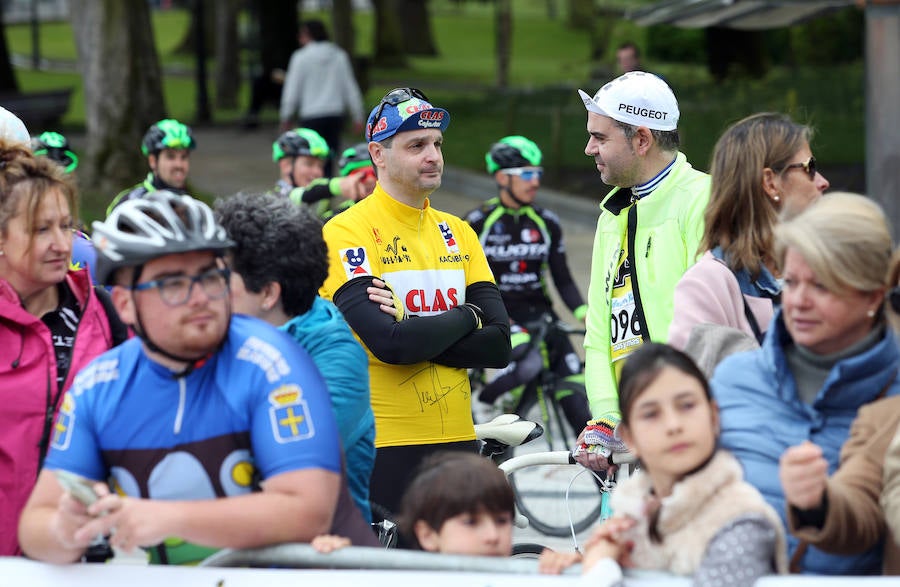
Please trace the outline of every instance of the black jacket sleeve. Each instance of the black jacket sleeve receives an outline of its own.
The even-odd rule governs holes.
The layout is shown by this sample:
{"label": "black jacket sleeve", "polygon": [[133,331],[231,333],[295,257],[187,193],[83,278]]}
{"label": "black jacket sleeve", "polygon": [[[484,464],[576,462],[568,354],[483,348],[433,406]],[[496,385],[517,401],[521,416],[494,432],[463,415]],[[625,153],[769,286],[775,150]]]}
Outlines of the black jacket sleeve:
{"label": "black jacket sleeve", "polygon": [[[394,317],[381,311],[377,304],[368,299],[367,288],[372,285],[372,276],[355,278],[341,286],[334,294],[333,301],[343,314],[347,322],[380,362],[391,364],[411,364],[434,359],[476,328],[475,314],[468,308],[458,306],[437,316],[413,317],[397,322]],[[508,329],[506,346],[509,347]]]}
{"label": "black jacket sleeve", "polygon": [[471,332],[455,344],[433,359],[433,362],[452,367],[467,368],[503,368],[509,364],[511,352],[509,318],[499,290],[495,284],[488,282],[476,282],[466,288],[466,302],[479,307],[483,313],[482,328]]}
{"label": "black jacket sleeve", "polygon": [[545,218],[550,231],[552,241],[549,252],[548,263],[554,284],[562,299],[570,311],[574,312],[576,308],[584,304],[583,299],[571,274],[566,255],[562,231],[558,222],[554,219]]}
{"label": "black jacket sleeve", "polygon": [[329,181],[326,177],[324,180],[315,180],[306,187],[302,193],[302,202],[308,204],[313,204],[322,200],[331,198],[333,195],[330,189],[330,185]]}

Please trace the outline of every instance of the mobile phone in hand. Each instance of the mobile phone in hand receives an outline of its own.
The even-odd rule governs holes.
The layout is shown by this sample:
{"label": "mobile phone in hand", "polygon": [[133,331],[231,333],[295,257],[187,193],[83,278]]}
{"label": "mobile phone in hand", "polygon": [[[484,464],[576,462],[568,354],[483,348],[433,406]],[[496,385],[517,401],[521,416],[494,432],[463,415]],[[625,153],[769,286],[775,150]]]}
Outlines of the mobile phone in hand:
{"label": "mobile phone in hand", "polygon": [[86,506],[93,504],[98,498],[93,488],[94,482],[79,475],[63,470],[54,470],[57,479],[64,489],[76,499]]}

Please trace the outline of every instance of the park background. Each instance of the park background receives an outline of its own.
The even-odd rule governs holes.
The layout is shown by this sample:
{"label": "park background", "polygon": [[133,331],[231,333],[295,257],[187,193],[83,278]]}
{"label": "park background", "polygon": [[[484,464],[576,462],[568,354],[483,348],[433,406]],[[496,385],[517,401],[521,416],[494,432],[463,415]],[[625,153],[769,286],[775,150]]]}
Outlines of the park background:
{"label": "park background", "polygon": [[[452,115],[444,146],[446,164],[483,173],[485,152],[493,141],[507,134],[525,134],[539,143],[545,153],[546,186],[597,200],[607,191],[584,151],[586,114],[575,89],[592,93],[615,75],[614,51],[623,41],[634,41],[642,50],[644,68],[662,75],[678,95],[683,150],[696,167],[706,170],[715,141],[727,125],[755,111],[781,111],[817,129],[812,149],[833,189],[865,190],[864,16],[857,6],[828,11],[799,24],[762,31],[637,26],[627,15],[651,2],[604,0],[389,0],[360,1],[196,0],[148,3],[144,0],[5,1],[0,67],[0,100],[70,87],[68,106],[58,119],[29,124],[30,131],[61,130],[80,139],[73,145],[82,156],[83,218],[96,219],[115,193],[145,177],[147,167],[139,149],[141,134],[154,121],[169,115],[194,126],[241,126],[249,100],[251,77],[274,67],[284,67],[296,43],[297,22],[307,18],[321,18],[354,60],[367,111],[392,87],[417,86]],[[277,135],[277,105],[266,105],[257,132]],[[41,4],[63,6],[56,18],[40,14]],[[193,157],[204,157],[202,143]],[[346,135],[347,144],[363,139]],[[247,158],[270,154],[247,152]],[[234,150],[247,148],[237,139]],[[206,199],[223,194],[199,193]]]}

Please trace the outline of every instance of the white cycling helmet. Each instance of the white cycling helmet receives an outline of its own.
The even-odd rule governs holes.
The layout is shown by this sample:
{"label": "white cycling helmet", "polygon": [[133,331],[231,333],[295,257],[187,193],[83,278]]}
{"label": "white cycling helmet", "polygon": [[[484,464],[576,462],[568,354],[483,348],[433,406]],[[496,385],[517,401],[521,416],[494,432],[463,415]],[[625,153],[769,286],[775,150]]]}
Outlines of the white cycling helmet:
{"label": "white cycling helmet", "polygon": [[108,286],[117,268],[141,266],[156,258],[171,254],[198,251],[211,251],[222,253],[234,245],[223,227],[216,222],[212,211],[206,204],[187,195],[177,195],[165,189],[146,194],[140,198],[126,201],[114,209],[106,220],[93,222],[92,238],[97,255],[96,270],[96,281]]}

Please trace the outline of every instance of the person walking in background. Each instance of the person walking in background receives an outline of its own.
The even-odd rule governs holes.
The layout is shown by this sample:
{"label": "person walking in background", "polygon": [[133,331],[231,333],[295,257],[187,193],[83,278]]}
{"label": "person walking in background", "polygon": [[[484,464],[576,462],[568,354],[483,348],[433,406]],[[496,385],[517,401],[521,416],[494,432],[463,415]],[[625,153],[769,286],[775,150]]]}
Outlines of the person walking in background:
{"label": "person walking in background", "polygon": [[[327,141],[331,153],[340,153],[340,137],[345,121],[345,114],[349,112],[353,123],[354,134],[362,133],[363,117],[362,97],[348,56],[340,47],[330,41],[325,25],[320,20],[308,20],[301,24],[298,38],[300,46],[291,57],[283,87],[280,108],[281,132],[297,126],[315,130]],[[325,163],[324,176],[331,177],[333,173],[330,157]]]}
{"label": "person walking in background", "polygon": [[809,127],[795,123],[787,115],[776,113],[758,113],[745,118],[729,127],[718,140],[713,153],[711,168],[711,194],[706,213],[700,260],[686,272],[675,288],[673,319],[669,329],[669,344],[688,351],[708,376],[720,360],[732,352],[756,347],[760,343],[780,302],[781,288],[774,256],[774,230],[780,214],[794,215],[819,198],[830,184],[818,171],[809,143],[812,132]]}
{"label": "person walking in background", "polygon": [[[527,329],[547,316],[557,320],[549,290],[549,276],[563,301],[576,319],[583,320],[588,310],[569,270],[561,224],[555,213],[535,204],[543,170],[541,166],[542,154],[539,146],[525,136],[505,136],[491,146],[485,157],[488,173],[493,174],[499,194],[488,200],[480,207],[466,214],[465,219],[478,235],[511,320]],[[567,335],[555,333],[545,339],[549,367],[558,375],[557,389],[553,391],[576,435],[591,417],[584,393],[567,388],[565,378],[581,373],[581,361]],[[476,400],[491,406],[501,394],[530,379],[515,373],[506,373],[483,388]],[[534,377],[533,360],[524,355],[517,358],[512,370],[521,367]],[[539,348],[526,346],[519,350],[536,356],[542,361]]]}
{"label": "person walking in background", "polygon": [[[588,142],[584,152],[593,159],[604,183],[614,187],[602,202],[593,248],[585,342],[586,358],[586,387],[593,417],[604,422],[611,433],[618,421],[617,383],[623,360],[647,341],[665,341],[673,314],[673,290],[685,271],[695,262],[703,231],[703,218],[709,195],[709,175],[693,169],[679,150],[679,106],[670,88],[657,76],[643,72],[629,72],[606,84],[592,97],[578,90],[587,111]],[[607,469],[606,455],[588,451],[580,457],[582,463],[596,469]],[[622,449],[619,441],[609,435],[597,445],[600,453]]]}
{"label": "person walking in background", "polygon": [[180,194],[185,194],[190,166],[190,154],[196,147],[196,142],[189,127],[174,119],[165,119],[151,125],[142,140],[141,150],[148,162],[150,172],[144,181],[119,193],[106,209],[107,216],[122,202],[140,197],[157,190],[166,190]]}
{"label": "person walking in background", "polygon": [[368,488],[375,456],[375,425],[369,397],[369,382],[366,354],[335,305],[317,295],[328,270],[327,250],[322,235],[321,223],[309,211],[273,194],[241,194],[216,201],[215,208],[216,218],[236,244],[226,257],[231,270],[231,292],[234,311],[260,318],[288,333],[309,353],[326,382],[345,455],[347,477],[351,493],[365,520],[371,520]]}
{"label": "person walking in background", "polygon": [[627,41],[618,46],[616,53],[616,61],[618,72],[622,74],[634,71],[642,71],[641,56],[638,46],[633,42]]}
{"label": "person walking in background", "polygon": [[388,93],[371,112],[367,125],[368,150],[379,177],[373,194],[327,222],[322,230],[329,252],[329,274],[319,293],[335,303],[368,351],[372,406],[376,421],[376,458],[370,486],[371,500],[394,514],[400,498],[420,460],[438,450],[476,451],[467,367],[503,368],[510,357],[509,318],[476,234],[459,217],[433,209],[428,196],[440,187],[444,163],[441,147],[451,114],[432,105],[419,89],[398,88]]}
{"label": "person walking in background", "polygon": [[70,269],[74,223],[77,216],[77,191],[72,177],[57,163],[45,157],[34,157],[18,139],[12,141],[2,138],[0,142],[0,314],[0,393],[3,397],[0,413],[0,453],[3,463],[0,486],[0,556],[21,554],[15,532],[19,516],[38,475],[55,429],[53,425],[64,394],[71,387],[77,372],[94,358],[127,338],[127,331],[113,308],[106,290],[93,288],[87,271]]}
{"label": "person walking in background", "polygon": [[[799,450],[807,453],[811,443],[820,447],[829,475],[837,469],[841,448],[848,439],[851,425],[861,407],[878,399],[900,395],[900,353],[894,333],[886,324],[883,305],[892,244],[887,217],[876,203],[864,196],[853,194],[830,194],[776,227],[774,257],[781,270],[783,281],[782,303],[759,350],[727,356],[717,368],[710,384],[721,410],[721,446],[733,452],[743,465],[746,478],[786,520],[789,500],[797,500],[789,484],[779,484],[779,460]],[[873,574],[882,568],[881,544],[846,555],[828,554],[789,535],[788,544],[793,571],[816,574]],[[800,526],[814,525],[820,513],[809,501],[793,501],[807,513],[800,513]]]}

